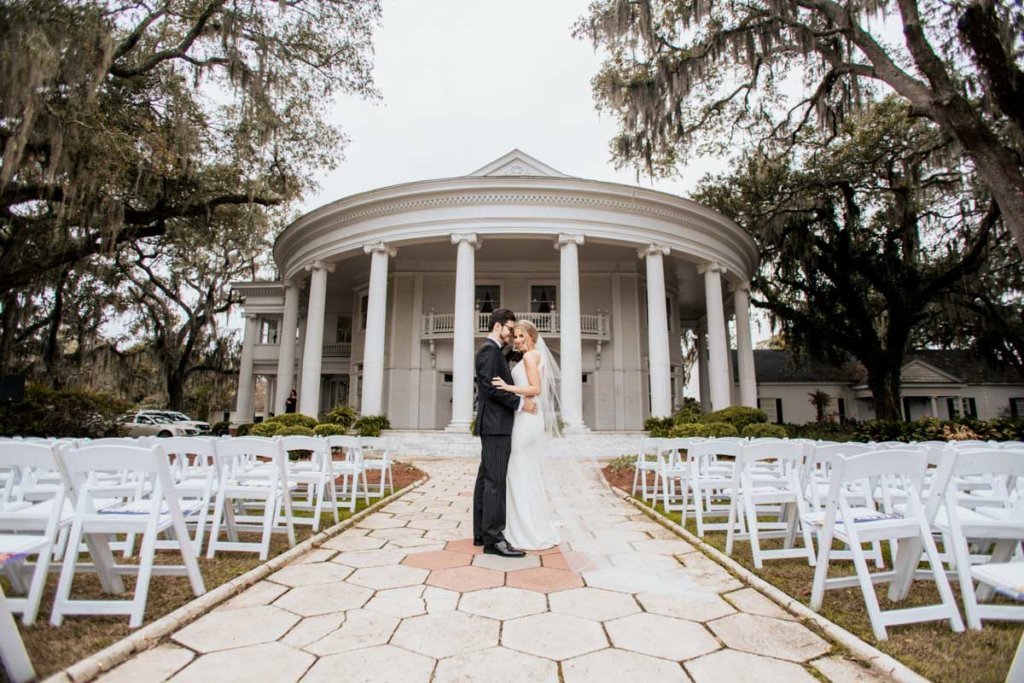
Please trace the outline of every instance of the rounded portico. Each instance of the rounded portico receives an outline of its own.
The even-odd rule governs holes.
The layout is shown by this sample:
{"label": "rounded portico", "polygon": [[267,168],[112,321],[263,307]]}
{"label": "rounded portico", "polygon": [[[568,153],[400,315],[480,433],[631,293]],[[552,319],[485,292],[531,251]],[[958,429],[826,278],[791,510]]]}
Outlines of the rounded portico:
{"label": "rounded portico", "polygon": [[[685,327],[699,332],[702,401],[716,409],[735,402],[756,405],[746,286],[757,265],[757,251],[749,235],[725,217],[692,201],[638,187],[569,177],[515,150],[468,176],[402,184],[346,197],[300,217],[280,234],[273,249],[281,281],[233,284],[243,297],[247,320],[235,421],[251,420],[253,375],[268,378],[268,412],[282,412],[290,389],[298,389],[300,412],[313,415],[346,401],[364,414],[387,413],[394,428],[467,430],[473,415],[473,357],[476,345],[486,333],[488,313],[501,305],[536,323],[562,366],[561,403],[566,430],[638,430],[648,415],[667,415],[683,400],[681,333]],[[729,320],[736,313],[737,368],[731,368]]]}

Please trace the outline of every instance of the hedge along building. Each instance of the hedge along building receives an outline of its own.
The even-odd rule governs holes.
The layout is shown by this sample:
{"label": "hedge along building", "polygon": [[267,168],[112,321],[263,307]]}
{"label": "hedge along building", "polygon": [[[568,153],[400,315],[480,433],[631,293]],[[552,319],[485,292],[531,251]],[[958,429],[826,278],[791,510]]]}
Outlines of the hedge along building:
{"label": "hedge along building", "polygon": [[[385,413],[395,429],[466,431],[474,410],[474,352],[486,333],[490,310],[503,306],[536,323],[562,367],[560,406],[567,431],[640,429],[647,415],[669,415],[683,395],[681,334],[686,327],[698,332],[701,401],[708,408],[757,404],[748,304],[748,282],[759,262],[752,238],[726,217],[684,198],[631,186],[569,177],[516,149],[467,176],[407,183],[349,196],[301,216],[278,236],[273,252],[282,281],[233,283],[243,298],[245,324],[235,422],[252,420],[254,376],[267,378],[268,412],[283,412],[290,389],[298,390],[298,412],[313,416],[345,401],[365,415]],[[736,363],[731,363],[729,322],[735,314]]]}

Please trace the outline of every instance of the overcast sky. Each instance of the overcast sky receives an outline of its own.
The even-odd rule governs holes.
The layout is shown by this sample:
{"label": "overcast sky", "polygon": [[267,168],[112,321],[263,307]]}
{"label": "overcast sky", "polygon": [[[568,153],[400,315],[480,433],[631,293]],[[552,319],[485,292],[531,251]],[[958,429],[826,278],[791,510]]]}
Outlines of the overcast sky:
{"label": "overcast sky", "polygon": [[[322,178],[320,191],[305,198],[303,211],[357,192],[408,181],[466,175],[516,147],[568,175],[633,184],[637,183],[635,170],[616,170],[609,160],[608,143],[615,131],[614,121],[596,112],[589,82],[602,61],[589,42],[571,37],[573,23],[587,12],[588,0],[429,0],[383,0],[383,23],[376,35],[375,78],[384,99],[374,104],[352,99],[341,100],[331,119],[351,138],[340,168]],[[686,196],[693,189],[699,176],[685,172],[680,178],[653,182],[641,178],[641,185]],[[702,171],[714,165],[702,163]]]}

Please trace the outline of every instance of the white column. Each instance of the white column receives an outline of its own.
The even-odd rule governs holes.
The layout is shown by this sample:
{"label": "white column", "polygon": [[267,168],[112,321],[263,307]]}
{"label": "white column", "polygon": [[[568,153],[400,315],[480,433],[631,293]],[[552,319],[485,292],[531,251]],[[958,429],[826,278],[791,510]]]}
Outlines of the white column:
{"label": "white column", "polygon": [[397,251],[380,241],[379,243],[364,246],[364,252],[371,255],[371,262],[367,309],[367,320],[364,341],[363,372],[363,389],[360,406],[362,415],[377,415],[382,413],[383,376],[384,366],[388,259],[396,255]]}
{"label": "white column", "polygon": [[931,417],[938,418],[938,413],[937,396],[930,396]]}
{"label": "white column", "polygon": [[729,322],[729,316],[725,316],[724,333],[725,337],[726,359],[726,365],[728,374],[729,404],[732,405],[733,401],[733,390],[736,380],[735,373],[736,371],[732,351],[733,347],[730,327]]}
{"label": "white column", "polygon": [[325,321],[326,287],[328,273],[333,271],[333,266],[317,261],[307,268],[311,271],[309,298],[308,302],[302,363],[301,393],[299,399],[298,412],[308,416],[317,417],[319,413],[320,399],[323,338]]}
{"label": "white column", "polygon": [[257,316],[251,313],[246,314],[241,353],[236,406],[236,421],[240,423],[250,423],[253,419],[253,375],[254,355],[257,333]]}
{"label": "white column", "polygon": [[647,286],[648,344],[651,405],[651,417],[666,417],[671,415],[671,390],[669,341],[665,286],[664,259],[671,251],[668,247],[652,244],[638,251],[638,256],[645,258],[646,264]]}
{"label": "white column", "polygon": [[749,304],[749,283],[745,282],[736,287],[733,294],[736,324],[737,350],[737,359],[740,389],[740,405],[757,408],[757,392],[756,377],[750,321]]}
{"label": "white column", "polygon": [[709,378],[711,405],[712,410],[720,410],[730,405],[730,389],[728,383],[729,376],[727,355],[728,351],[725,330],[725,321],[723,304],[721,275],[724,269],[720,264],[710,263],[699,267],[698,271],[703,272],[705,279],[706,306],[709,343]]}
{"label": "white column", "polygon": [[299,289],[294,283],[286,280],[284,294],[284,308],[282,324],[278,337],[279,347],[279,355],[276,382],[276,394],[274,402],[274,414],[284,414],[286,409],[286,402],[291,390],[296,388],[294,384],[296,345],[296,332],[298,319]]}
{"label": "white column", "polygon": [[706,327],[700,325],[697,330],[698,364],[698,373],[699,399],[702,412],[710,412],[711,408],[710,396],[708,364],[707,337]]}
{"label": "white column", "polygon": [[452,419],[446,431],[467,432],[472,419],[473,387],[475,372],[473,346],[476,326],[475,297],[475,252],[481,245],[475,234],[451,234],[451,243],[457,245],[457,258],[455,288],[453,351]]}
{"label": "white column", "polygon": [[560,252],[560,280],[559,309],[561,372],[561,410],[566,432],[580,432],[588,430],[582,419],[582,357],[580,292],[578,247],[584,243],[584,235],[563,233],[558,236],[555,246]]}

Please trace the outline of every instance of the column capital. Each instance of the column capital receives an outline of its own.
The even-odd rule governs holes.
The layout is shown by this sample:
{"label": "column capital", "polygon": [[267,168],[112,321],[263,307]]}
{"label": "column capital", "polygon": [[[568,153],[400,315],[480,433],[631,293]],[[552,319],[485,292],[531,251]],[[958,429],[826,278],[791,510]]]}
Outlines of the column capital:
{"label": "column capital", "polygon": [[727,270],[725,266],[718,262],[710,261],[712,262],[706,262],[697,266],[697,270],[700,275],[708,272],[715,272],[723,274],[727,272]]}
{"label": "column capital", "polygon": [[585,241],[584,235],[579,233],[559,233],[554,246],[555,249],[560,249],[569,244],[573,244],[577,246],[582,246]]}
{"label": "column capital", "polygon": [[283,287],[287,290],[288,288],[300,286],[299,285],[294,278],[283,278],[281,281]]}
{"label": "column capital", "polygon": [[450,236],[450,240],[453,245],[457,245],[463,242],[468,243],[476,249],[480,249],[482,245],[482,241],[478,237],[477,233],[452,233]]}
{"label": "column capital", "polygon": [[375,243],[364,245],[364,254],[383,253],[392,258],[394,258],[397,254],[397,250],[386,243],[382,241]]}
{"label": "column capital", "polygon": [[668,256],[671,251],[670,247],[653,243],[651,243],[637,250],[637,254],[638,258],[644,258],[650,255],[657,255]]}
{"label": "column capital", "polygon": [[738,292],[745,292],[749,294],[751,289],[751,285],[749,280],[744,280],[739,282],[734,283],[729,286],[728,290],[733,293]]}
{"label": "column capital", "polygon": [[304,268],[310,272],[317,270],[324,270],[328,273],[332,273],[335,268],[335,264],[329,264],[321,260],[314,260],[311,264],[307,264]]}
{"label": "column capital", "polygon": [[249,320],[256,320],[258,317],[257,313],[247,312],[243,314],[244,319]]}

